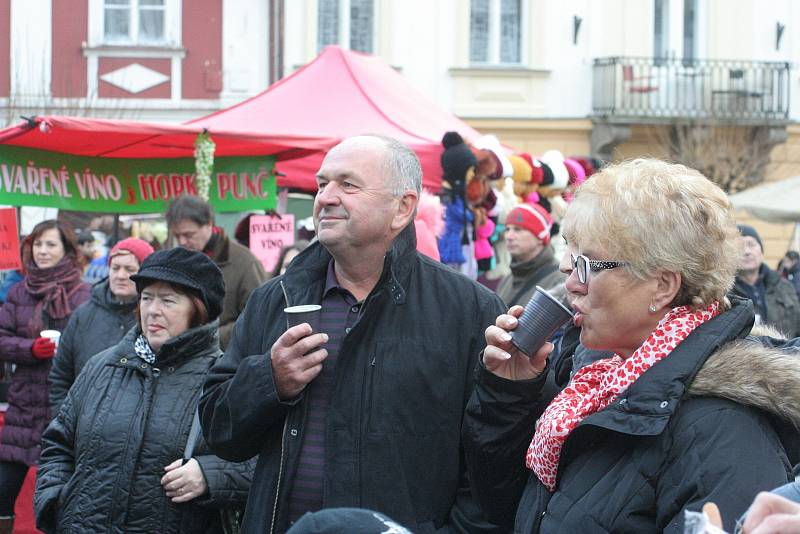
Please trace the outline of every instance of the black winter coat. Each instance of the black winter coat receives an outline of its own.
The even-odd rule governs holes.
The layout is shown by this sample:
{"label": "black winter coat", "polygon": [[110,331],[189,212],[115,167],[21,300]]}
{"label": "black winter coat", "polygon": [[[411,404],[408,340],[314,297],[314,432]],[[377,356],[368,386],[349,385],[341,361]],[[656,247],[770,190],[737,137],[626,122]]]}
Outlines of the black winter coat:
{"label": "black winter coat", "polygon": [[254,462],[235,464],[211,455],[202,440],[196,447],[194,457],[200,465],[209,488],[208,493],[187,503],[175,504],[166,495],[160,483],[164,467],[183,456],[204,378],[210,366],[219,357],[218,324],[214,322],[187,331],[162,346],[154,367],[141,360],[132,348],[139,331],[138,327],[131,330],[120,343],[91,359],[69,392],[60,412],[45,432],[34,501],[38,528],[48,533],[58,532],[183,533],[220,532],[219,507],[244,504],[251,480]]}
{"label": "black winter coat", "polygon": [[[323,507],[363,507],[381,511],[418,534],[429,533],[448,524],[459,532],[476,526],[480,513],[468,492],[460,436],[463,411],[473,386],[472,369],[485,343],[484,331],[505,308],[499,299],[483,286],[416,252],[412,224],[399,235],[388,253],[381,278],[362,306],[362,315],[342,341],[336,368],[336,382],[329,405]],[[243,533],[283,532],[287,527],[287,496],[291,485],[285,475],[296,465],[303,436],[306,404],[303,397],[282,403],[275,392],[269,355],[272,345],[287,328],[282,310],[287,304],[278,282],[283,281],[291,304],[320,303],[331,256],[320,244],[313,244],[294,259],[284,276],[271,280],[255,291],[238,323],[225,355],[210,371],[201,405],[201,419],[206,439],[217,455],[239,461],[261,453],[244,519]]]}
{"label": "black winter coat", "polygon": [[118,302],[110,292],[108,278],[95,284],[92,288],[91,299],[75,310],[61,336],[56,354],[54,358],[48,379],[51,416],[55,417],[70,388],[79,374],[90,358],[104,350],[117,344],[136,323],[135,312],[137,301],[125,303]]}
{"label": "black winter coat", "polygon": [[655,364],[609,407],[585,418],[570,434],[562,449],[555,492],[550,493],[525,465],[525,454],[531,441],[536,420],[557,391],[547,387],[554,376],[516,382],[503,379],[478,366],[476,387],[465,416],[464,441],[471,480],[489,518],[519,533],[612,532],[616,533],[683,532],[685,509],[697,511],[709,500],[718,504],[728,532],[759,491],[772,489],[792,479],[792,462],[796,460],[796,431],[790,426],[800,424],[800,359],[797,354],[787,355],[753,341],[737,341],[749,332],[754,319],[751,302],[738,300],[733,308],[699,327],[666,358]]}

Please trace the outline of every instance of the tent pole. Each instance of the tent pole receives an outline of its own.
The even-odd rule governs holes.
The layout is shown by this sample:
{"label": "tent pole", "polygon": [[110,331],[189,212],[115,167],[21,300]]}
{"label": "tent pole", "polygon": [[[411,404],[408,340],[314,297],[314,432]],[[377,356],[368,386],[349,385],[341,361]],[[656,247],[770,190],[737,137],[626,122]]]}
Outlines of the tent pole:
{"label": "tent pole", "polygon": [[114,218],[112,234],[113,236],[113,241],[112,246],[119,242],[119,229],[120,217],[119,213],[115,213]]}

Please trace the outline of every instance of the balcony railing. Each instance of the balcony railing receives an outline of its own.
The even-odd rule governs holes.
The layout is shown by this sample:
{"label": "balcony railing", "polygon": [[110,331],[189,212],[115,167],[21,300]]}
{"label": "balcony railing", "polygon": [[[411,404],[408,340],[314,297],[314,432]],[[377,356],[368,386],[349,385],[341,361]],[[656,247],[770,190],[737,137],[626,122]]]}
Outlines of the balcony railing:
{"label": "balcony railing", "polygon": [[789,115],[790,67],[788,62],[770,62],[620,57],[595,59],[593,69],[593,111],[596,116],[631,119],[712,119],[755,122],[787,120]]}

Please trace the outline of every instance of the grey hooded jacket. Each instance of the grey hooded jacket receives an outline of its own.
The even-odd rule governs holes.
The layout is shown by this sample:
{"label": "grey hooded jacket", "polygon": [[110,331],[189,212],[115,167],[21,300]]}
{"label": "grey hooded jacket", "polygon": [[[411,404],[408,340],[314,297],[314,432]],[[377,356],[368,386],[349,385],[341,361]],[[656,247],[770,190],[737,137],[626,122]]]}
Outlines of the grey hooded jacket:
{"label": "grey hooded jacket", "polygon": [[134,325],[136,321],[135,315],[136,301],[123,303],[116,300],[109,289],[109,283],[106,278],[92,287],[91,299],[75,310],[61,336],[56,354],[48,378],[51,416],[55,417],[70,388],[83,368],[91,357],[118,343]]}

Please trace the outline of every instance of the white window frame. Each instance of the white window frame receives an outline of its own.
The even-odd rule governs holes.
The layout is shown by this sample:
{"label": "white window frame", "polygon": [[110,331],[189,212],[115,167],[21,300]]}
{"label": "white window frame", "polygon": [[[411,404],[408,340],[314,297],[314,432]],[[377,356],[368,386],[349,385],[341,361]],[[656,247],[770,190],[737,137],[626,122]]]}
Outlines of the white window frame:
{"label": "white window frame", "polygon": [[[519,62],[502,62],[500,57],[501,53],[501,37],[500,33],[502,13],[501,14],[502,0],[489,0],[489,11],[488,60],[485,62],[471,62],[472,65],[479,66],[521,66],[527,63],[527,48],[526,46],[528,35],[526,20],[528,20],[529,0],[520,0],[520,11],[519,30],[520,34],[519,51]],[[472,36],[470,31],[468,45],[470,49],[469,55],[471,56]],[[471,21],[471,3],[470,1],[469,15]]]}
{"label": "white window frame", "polygon": [[164,0],[164,36],[162,41],[154,42],[150,41],[138,43],[138,28],[139,4],[138,0],[131,0],[131,22],[129,30],[130,39],[123,41],[116,40],[110,41],[106,40],[104,32],[105,4],[104,0],[89,0],[89,47],[104,46],[145,47],[178,47],[181,43],[181,0]]}
{"label": "white window frame", "polygon": [[[339,0],[339,6],[338,21],[339,19],[337,42],[332,44],[336,44],[345,49],[350,49],[351,34],[350,11],[351,4],[350,0]],[[372,37],[373,49],[366,53],[376,54],[378,46],[377,39],[377,31],[379,15],[379,6],[380,2],[377,0],[372,0],[373,4]],[[319,5],[317,4],[316,16],[319,17]],[[319,35],[317,35],[316,43],[319,48]],[[317,32],[320,32],[318,27]]]}
{"label": "white window frame", "polygon": [[[671,2],[668,0],[662,0],[660,12],[662,26],[660,35],[656,34],[655,21],[655,17],[659,15],[659,8],[657,0],[653,0],[653,4],[654,8],[653,35],[654,42],[653,47],[653,56],[660,59],[664,59],[669,57],[671,52],[670,41],[670,22],[671,16],[669,7]],[[656,50],[660,45],[661,53],[657,55]]]}
{"label": "white window frame", "polygon": [[696,59],[705,57],[707,40],[706,30],[707,4],[706,0],[695,0],[695,16],[693,32],[694,44],[694,52],[692,56],[687,57],[684,47],[684,0],[669,0],[665,15],[668,17],[667,24],[666,57],[682,59]]}

